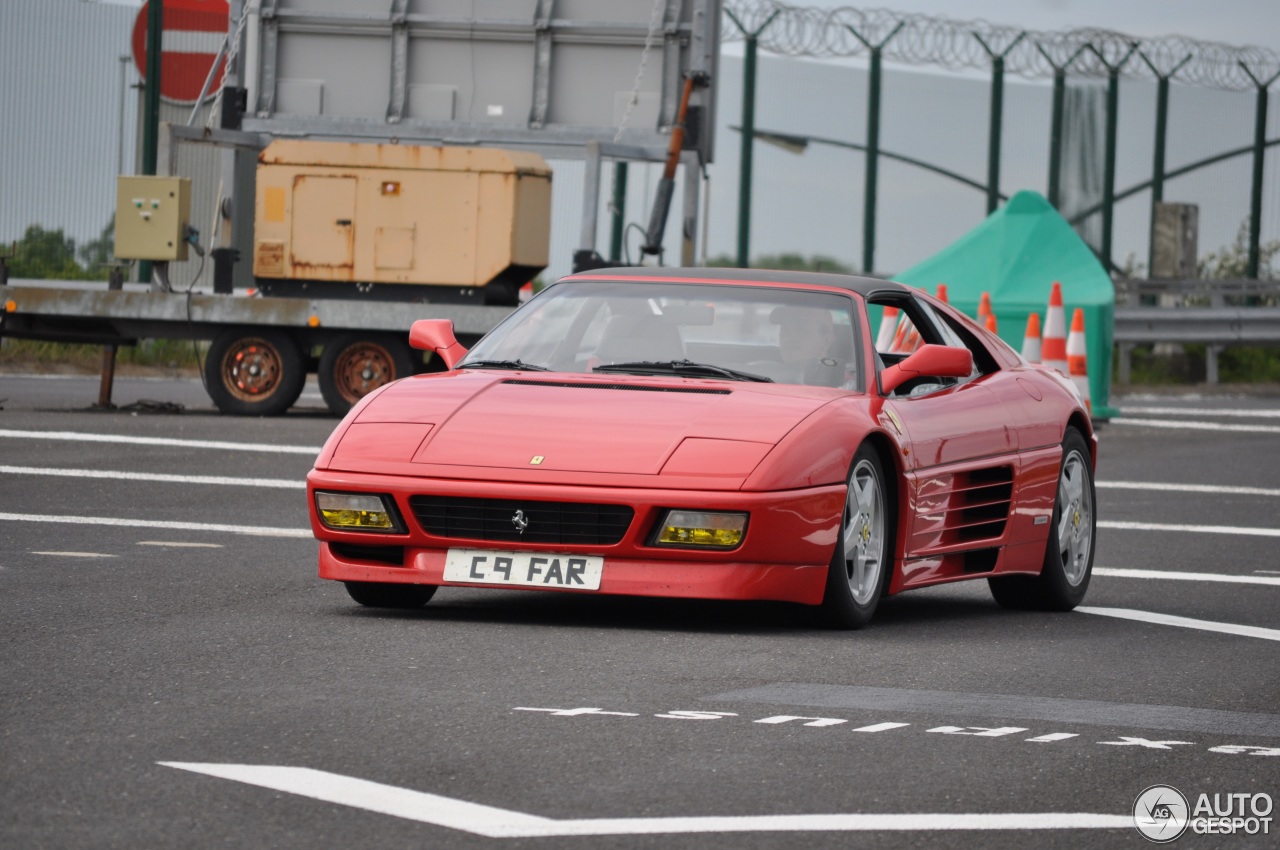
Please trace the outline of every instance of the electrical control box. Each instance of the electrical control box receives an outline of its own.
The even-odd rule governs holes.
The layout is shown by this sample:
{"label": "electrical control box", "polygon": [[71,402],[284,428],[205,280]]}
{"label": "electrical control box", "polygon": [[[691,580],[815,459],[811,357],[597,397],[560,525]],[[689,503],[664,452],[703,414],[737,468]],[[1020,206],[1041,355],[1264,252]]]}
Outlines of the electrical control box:
{"label": "electrical control box", "polygon": [[115,227],[115,257],[128,260],[185,261],[188,257],[188,245],[185,236],[190,217],[191,195],[191,182],[189,178],[150,176],[118,176]]}

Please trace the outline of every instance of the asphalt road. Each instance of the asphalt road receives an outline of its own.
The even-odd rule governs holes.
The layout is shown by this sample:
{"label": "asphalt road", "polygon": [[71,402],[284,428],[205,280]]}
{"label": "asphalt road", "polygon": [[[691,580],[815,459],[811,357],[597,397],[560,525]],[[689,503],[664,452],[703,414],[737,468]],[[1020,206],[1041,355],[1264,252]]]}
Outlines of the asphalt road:
{"label": "asphalt road", "polygon": [[[196,381],[118,380],[116,402],[181,402],[183,413],[91,412],[95,379],[0,377],[0,847],[491,848],[1127,847],[1147,846],[1131,822],[1135,798],[1150,785],[1171,784],[1195,806],[1200,794],[1280,794],[1280,398],[1120,398],[1124,416],[1101,429],[1097,569],[1083,610],[1067,614],[1010,613],[996,607],[982,581],[912,592],[885,601],[872,627],[856,634],[816,630],[805,607],[444,589],[419,613],[378,613],[355,606],[339,585],[317,579],[301,480],[334,423],[311,388],[293,413],[272,421],[216,415]],[[1177,847],[1280,847],[1280,812],[1267,835],[1182,835]]]}

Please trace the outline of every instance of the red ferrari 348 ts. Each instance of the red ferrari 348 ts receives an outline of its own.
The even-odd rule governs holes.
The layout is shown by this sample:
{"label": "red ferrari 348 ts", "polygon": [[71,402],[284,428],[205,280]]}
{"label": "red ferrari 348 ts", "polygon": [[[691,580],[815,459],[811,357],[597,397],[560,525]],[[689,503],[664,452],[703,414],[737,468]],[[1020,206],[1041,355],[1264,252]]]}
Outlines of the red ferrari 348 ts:
{"label": "red ferrari 348 ts", "polygon": [[[419,320],[410,331],[413,346],[435,352],[448,370],[393,381],[364,398],[333,431],[307,479],[321,577],[343,581],[353,600],[372,607],[420,607],[443,585],[745,600],[782,600],[817,606],[826,624],[853,629],[867,624],[883,595],[959,579],[986,578],[997,602],[1007,607],[1068,610],[1081,602],[1089,583],[1094,551],[1096,438],[1089,415],[1069,378],[1031,363],[947,304],[898,283],[838,275],[703,269],[607,269],[563,278],[521,307],[468,351],[458,343],[448,320]],[[919,340],[910,351],[876,349],[872,320],[884,307],[896,307]]]}

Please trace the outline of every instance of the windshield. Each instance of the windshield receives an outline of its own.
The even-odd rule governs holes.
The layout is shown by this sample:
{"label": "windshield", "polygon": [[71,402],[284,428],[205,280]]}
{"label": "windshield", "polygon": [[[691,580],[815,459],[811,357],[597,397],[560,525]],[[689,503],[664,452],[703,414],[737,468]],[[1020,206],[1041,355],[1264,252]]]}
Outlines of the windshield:
{"label": "windshield", "polygon": [[518,367],[564,372],[627,374],[667,374],[861,389],[852,297],[829,292],[767,287],[669,283],[568,281],[552,286],[485,336],[458,366]]}

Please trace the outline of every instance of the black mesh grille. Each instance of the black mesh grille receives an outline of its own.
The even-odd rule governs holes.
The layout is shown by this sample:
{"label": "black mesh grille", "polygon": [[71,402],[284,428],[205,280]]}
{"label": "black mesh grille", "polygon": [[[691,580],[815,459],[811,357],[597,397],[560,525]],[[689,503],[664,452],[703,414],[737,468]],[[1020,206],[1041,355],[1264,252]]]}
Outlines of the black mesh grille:
{"label": "black mesh grille", "polygon": [[559,387],[581,389],[603,389],[628,391],[726,395],[730,394],[730,390],[695,387],[671,387],[627,384],[623,383],[565,382],[518,379],[511,379],[502,382],[507,385]]}
{"label": "black mesh grille", "polygon": [[[418,522],[430,534],[442,537],[494,541],[591,545],[613,545],[620,541],[630,525],[634,512],[630,506],[500,499],[490,499],[420,495],[409,498],[410,506]],[[527,524],[522,533],[514,520],[518,510]]]}

